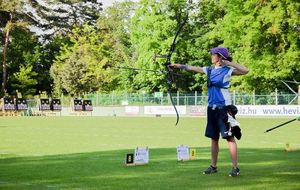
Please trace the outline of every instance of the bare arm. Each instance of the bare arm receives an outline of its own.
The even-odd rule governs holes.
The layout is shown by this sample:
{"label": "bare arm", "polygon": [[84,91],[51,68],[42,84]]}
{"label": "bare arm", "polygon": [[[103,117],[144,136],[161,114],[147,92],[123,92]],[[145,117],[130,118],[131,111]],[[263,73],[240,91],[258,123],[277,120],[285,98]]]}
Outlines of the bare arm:
{"label": "bare arm", "polygon": [[222,65],[225,65],[230,66],[234,68],[235,68],[232,74],[235,75],[244,75],[248,73],[249,71],[250,70],[246,67],[240,64],[231,62],[226,60],[222,60]]}
{"label": "bare arm", "polygon": [[204,72],[204,68],[202,67],[188,65],[180,64],[171,64],[170,66],[171,68],[175,68],[184,69],[188,71],[191,71],[203,74]]}

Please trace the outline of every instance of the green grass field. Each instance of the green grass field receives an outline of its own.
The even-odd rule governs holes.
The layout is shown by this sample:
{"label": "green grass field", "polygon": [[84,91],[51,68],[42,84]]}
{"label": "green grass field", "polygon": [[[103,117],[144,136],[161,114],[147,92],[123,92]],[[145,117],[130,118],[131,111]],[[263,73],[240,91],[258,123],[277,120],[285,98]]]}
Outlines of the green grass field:
{"label": "green grass field", "polygon": [[[219,172],[213,175],[203,175],[202,171],[208,167],[210,162],[210,140],[204,137],[205,118],[194,118],[182,117],[178,127],[174,126],[175,118],[171,117],[156,118],[152,117],[139,118],[129,117],[1,117],[0,130],[0,189],[17,190],[21,189],[32,190],[54,189],[81,190],[89,189],[124,190],[160,190],[227,189],[300,189],[300,122],[296,121],[269,133],[264,133],[265,130],[292,118],[239,118],[242,127],[243,137],[238,143],[239,149],[239,164],[241,171],[241,176],[234,178],[228,177],[231,165],[226,141],[222,140],[220,144],[220,150],[218,166]],[[135,146],[148,146],[150,150],[150,164],[142,166],[124,167],[125,154],[133,152]],[[184,144],[197,149],[197,160],[185,162],[177,162],[176,145]],[[284,151],[287,142],[296,151],[288,152]]]}

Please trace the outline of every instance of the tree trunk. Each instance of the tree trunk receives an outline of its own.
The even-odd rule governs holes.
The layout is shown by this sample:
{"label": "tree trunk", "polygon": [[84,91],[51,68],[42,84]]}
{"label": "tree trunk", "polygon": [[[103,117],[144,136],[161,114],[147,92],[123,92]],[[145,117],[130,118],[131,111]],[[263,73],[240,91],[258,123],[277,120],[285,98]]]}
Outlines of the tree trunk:
{"label": "tree trunk", "polygon": [[2,87],[1,91],[4,95],[6,93],[7,89],[7,65],[6,60],[7,52],[9,37],[10,29],[7,29],[7,31],[5,35],[5,42],[3,50],[3,58],[2,62],[3,68],[2,85]]}
{"label": "tree trunk", "polygon": [[[10,31],[11,27],[9,26],[6,31],[4,38],[5,38],[4,41],[3,56],[2,63],[3,67],[2,82],[1,94],[4,95],[7,91],[7,61],[6,63],[7,52],[9,40]],[[11,25],[12,20],[12,16],[11,14],[10,21],[6,24],[8,25],[6,26]]]}

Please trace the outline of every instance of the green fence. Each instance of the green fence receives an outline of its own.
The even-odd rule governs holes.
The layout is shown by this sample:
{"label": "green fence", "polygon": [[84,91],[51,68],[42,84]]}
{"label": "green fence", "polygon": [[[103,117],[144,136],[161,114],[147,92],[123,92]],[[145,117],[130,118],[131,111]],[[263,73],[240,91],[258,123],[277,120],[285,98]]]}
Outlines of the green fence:
{"label": "green fence", "polygon": [[[137,105],[141,106],[148,105],[171,105],[171,101],[168,93],[155,93],[151,94],[141,93],[112,93],[108,94],[100,93],[96,93],[92,94],[87,94],[82,97],[76,97],[82,99],[88,99],[92,100],[93,106],[112,106]],[[236,93],[231,93],[232,103],[236,105],[297,105],[300,98],[294,94],[282,94],[278,93],[266,94],[256,94]],[[176,105],[207,105],[207,94],[201,94],[197,92],[189,93],[172,93],[172,97]],[[63,94],[60,98],[63,106],[70,107],[71,103],[72,97],[64,95]],[[38,100],[32,99],[28,101],[29,107],[34,107],[38,106]]]}
{"label": "green fence", "polygon": [[[124,93],[120,94],[114,93],[108,94],[96,93],[94,94],[88,94],[85,96],[87,99],[91,99],[95,106],[104,106],[127,105],[170,105],[171,101],[168,93],[160,93],[160,96],[157,96],[157,93],[150,94],[140,93]],[[268,94],[252,94],[238,93],[232,92],[231,96],[233,104],[240,105],[294,105],[298,104],[298,96],[294,94],[282,94],[278,93]],[[207,105],[207,94],[199,94],[198,92],[188,93],[178,93],[172,93],[172,97],[176,105]]]}

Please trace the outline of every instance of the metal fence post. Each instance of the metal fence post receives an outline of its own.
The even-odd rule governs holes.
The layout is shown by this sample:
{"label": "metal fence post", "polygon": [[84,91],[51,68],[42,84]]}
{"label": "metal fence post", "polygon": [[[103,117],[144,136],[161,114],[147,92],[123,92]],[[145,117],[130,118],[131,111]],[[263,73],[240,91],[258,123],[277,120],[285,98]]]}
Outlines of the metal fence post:
{"label": "metal fence post", "polygon": [[98,105],[98,92],[99,94],[98,90],[94,96],[94,100],[95,100],[94,104],[95,106]]}
{"label": "metal fence post", "polygon": [[197,91],[195,91],[195,107],[197,104]]}
{"label": "metal fence post", "polygon": [[255,105],[256,104],[255,99],[255,90],[253,90],[253,105]]}
{"label": "metal fence post", "polygon": [[236,105],[236,91],[234,89],[233,94],[233,105]]}
{"label": "metal fence post", "polygon": [[300,84],[298,87],[298,105],[300,105]]}
{"label": "metal fence post", "polygon": [[276,87],[275,92],[275,105],[278,105],[278,89]]}
{"label": "metal fence post", "polygon": [[177,91],[177,105],[179,105],[179,91]]}

